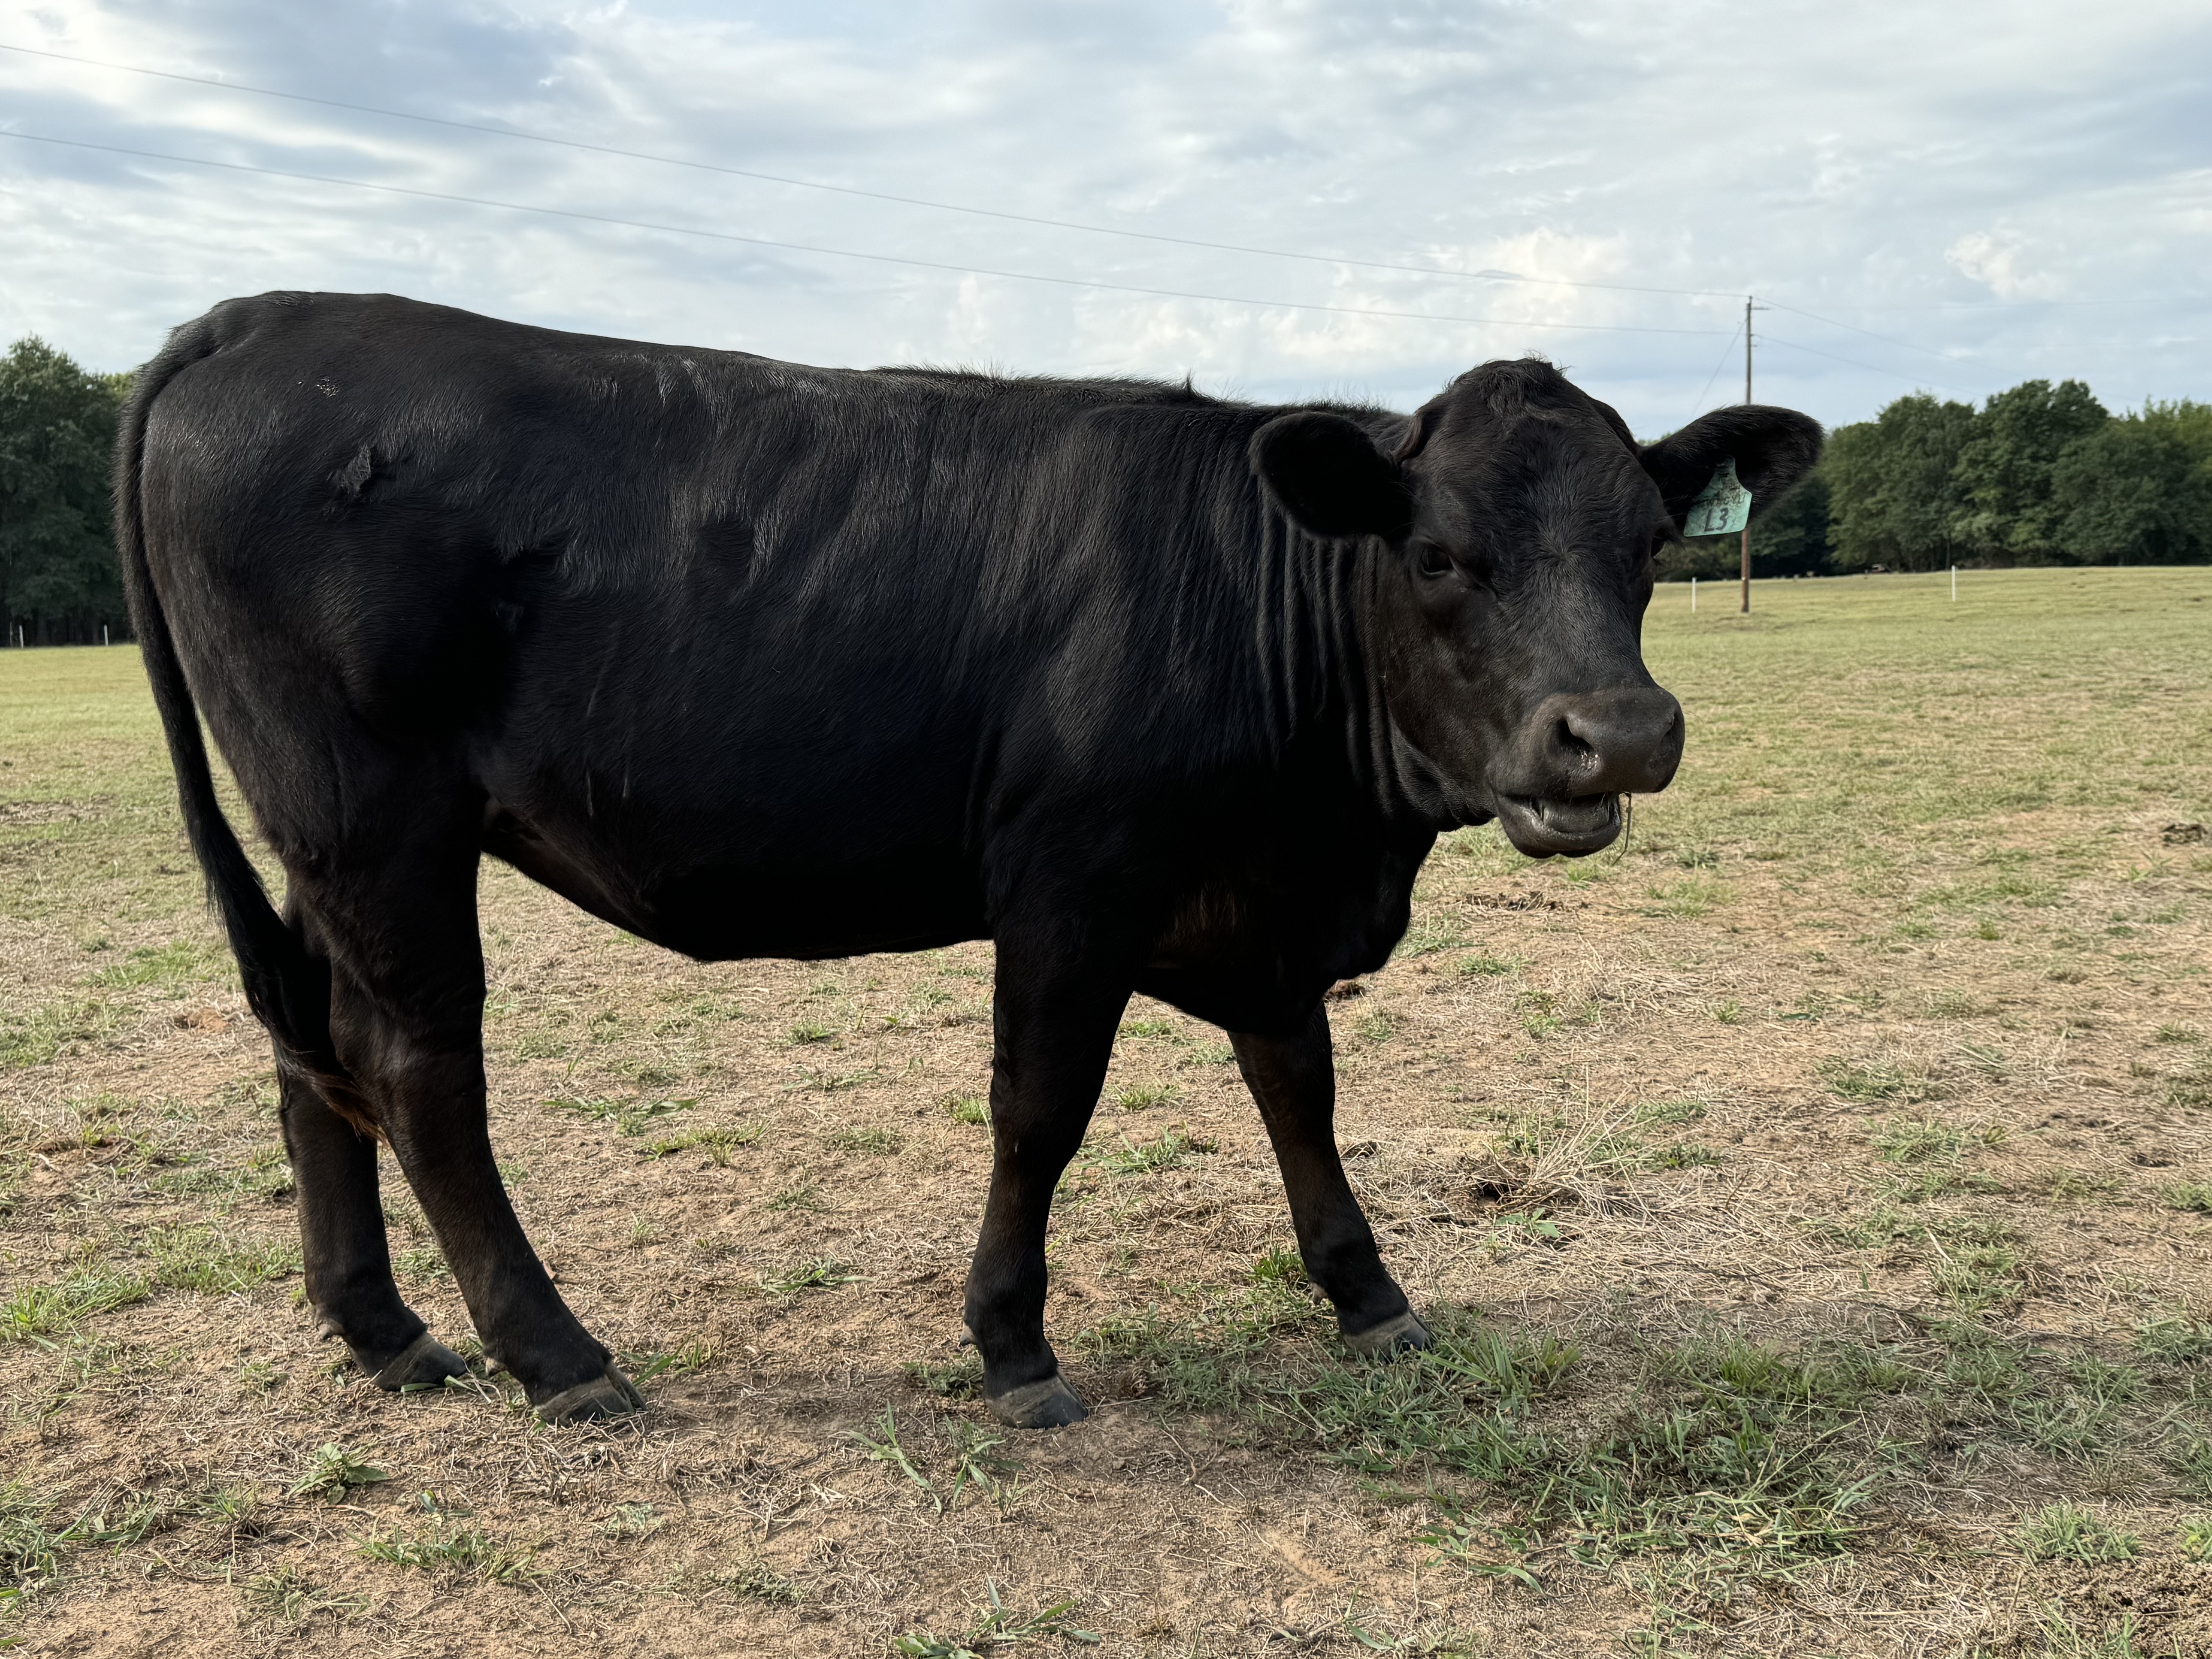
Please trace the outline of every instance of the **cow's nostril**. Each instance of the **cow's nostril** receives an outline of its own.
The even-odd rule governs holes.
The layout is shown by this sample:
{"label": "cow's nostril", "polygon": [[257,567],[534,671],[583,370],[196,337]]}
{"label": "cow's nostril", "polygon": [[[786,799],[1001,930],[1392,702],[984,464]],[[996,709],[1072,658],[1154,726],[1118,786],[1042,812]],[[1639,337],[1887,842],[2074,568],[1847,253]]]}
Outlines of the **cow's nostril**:
{"label": "cow's nostril", "polygon": [[1587,761],[1595,757],[1595,746],[1577,732],[1571,715],[1562,715],[1556,723],[1555,741],[1561,752],[1579,761]]}

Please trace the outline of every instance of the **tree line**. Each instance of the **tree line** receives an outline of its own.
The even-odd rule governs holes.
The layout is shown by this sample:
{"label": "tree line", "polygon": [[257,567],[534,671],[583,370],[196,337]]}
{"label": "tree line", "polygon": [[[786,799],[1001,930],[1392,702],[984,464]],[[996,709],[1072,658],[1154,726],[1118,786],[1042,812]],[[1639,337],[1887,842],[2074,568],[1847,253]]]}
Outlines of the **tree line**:
{"label": "tree line", "polygon": [[[2033,380],[1990,396],[1980,408],[1921,393],[1896,399],[1872,420],[1835,428],[1820,467],[1753,526],[1753,574],[1761,577],[2021,564],[2212,562],[2212,404],[2152,401],[2138,412],[2112,416],[2080,380]],[[0,607],[9,642],[87,643],[129,634],[108,517],[111,456],[130,375],[92,374],[33,337],[16,342],[0,362]],[[1733,577],[1740,565],[1737,538],[1693,540],[1662,556],[1662,578]]]}
{"label": "tree line", "polygon": [[65,355],[33,337],[16,342],[0,360],[0,615],[7,619],[6,643],[89,643],[100,641],[103,626],[122,639],[130,634],[109,522],[109,480],[118,415],[130,390],[131,375],[88,374]]}
{"label": "tree line", "polygon": [[[2141,411],[2112,416],[2081,381],[2033,380],[1990,396],[1980,408],[1921,393],[1896,399],[1871,420],[1833,428],[1820,466],[1752,526],[1753,574],[1761,577],[1978,566],[2212,562],[2212,404],[2149,401]],[[1704,538],[1669,550],[1661,561],[1664,578],[1735,576],[1741,564],[1738,537]]]}

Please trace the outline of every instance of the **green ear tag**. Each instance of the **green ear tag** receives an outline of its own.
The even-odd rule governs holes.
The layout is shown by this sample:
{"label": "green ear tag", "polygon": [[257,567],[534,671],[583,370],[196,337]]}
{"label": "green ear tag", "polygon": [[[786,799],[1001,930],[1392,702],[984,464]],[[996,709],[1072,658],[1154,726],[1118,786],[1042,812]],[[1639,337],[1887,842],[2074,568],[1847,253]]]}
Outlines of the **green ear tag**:
{"label": "green ear tag", "polygon": [[1723,461],[1705,489],[1693,499],[1685,526],[1684,535],[1692,538],[1731,533],[1743,530],[1747,523],[1752,501],[1751,492],[1737,480],[1735,458]]}

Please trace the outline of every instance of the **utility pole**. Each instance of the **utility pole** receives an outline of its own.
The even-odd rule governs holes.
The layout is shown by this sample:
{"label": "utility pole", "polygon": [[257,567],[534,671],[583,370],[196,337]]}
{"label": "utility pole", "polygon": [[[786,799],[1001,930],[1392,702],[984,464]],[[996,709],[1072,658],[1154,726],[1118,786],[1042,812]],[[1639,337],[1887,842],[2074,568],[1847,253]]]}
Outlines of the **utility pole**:
{"label": "utility pole", "polygon": [[[1744,325],[1745,351],[1745,385],[1744,403],[1747,405],[1753,402],[1753,313],[1754,308],[1752,296],[1747,295]],[[1751,574],[1751,539],[1747,521],[1741,533],[1741,598],[1740,614],[1747,615],[1750,612],[1749,587]]]}

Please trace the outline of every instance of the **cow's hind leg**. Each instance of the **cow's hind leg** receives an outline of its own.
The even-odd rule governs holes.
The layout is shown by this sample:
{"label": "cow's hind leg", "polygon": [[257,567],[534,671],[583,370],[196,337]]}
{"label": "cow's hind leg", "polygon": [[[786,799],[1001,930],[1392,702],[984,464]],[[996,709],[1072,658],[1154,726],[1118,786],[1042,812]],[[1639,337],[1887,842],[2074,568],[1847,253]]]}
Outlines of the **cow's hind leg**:
{"label": "cow's hind leg", "polygon": [[436,1384],[466,1372],[460,1358],[430,1335],[422,1319],[404,1303],[394,1283],[380,1199],[374,1143],[334,1112],[308,1079],[283,1066],[280,1054],[280,1119],[296,1192],[307,1292],[322,1332],[343,1338],[356,1360],[380,1389]]}
{"label": "cow's hind leg", "polygon": [[1346,1346],[1364,1353],[1429,1346],[1430,1335],[1381,1260],[1372,1232],[1345,1175],[1334,1136],[1335,1082],[1331,1038],[1325,1012],[1318,1004],[1297,1032],[1285,1036],[1230,1034],[1241,1071],[1258,1104],[1282,1173],[1300,1251],[1308,1277],[1332,1299]]}
{"label": "cow's hind leg", "polygon": [[515,1376],[542,1418],[555,1421],[618,1413],[641,1407],[642,1398],[564,1304],[524,1234],[502,1186],[489,1140],[481,1039],[483,972],[474,904],[477,856],[472,814],[459,814],[439,833],[388,840],[373,864],[318,869],[301,885],[319,933],[329,944],[332,971],[331,1030],[335,1050],[374,1110],[441,1248],[488,1356]]}

